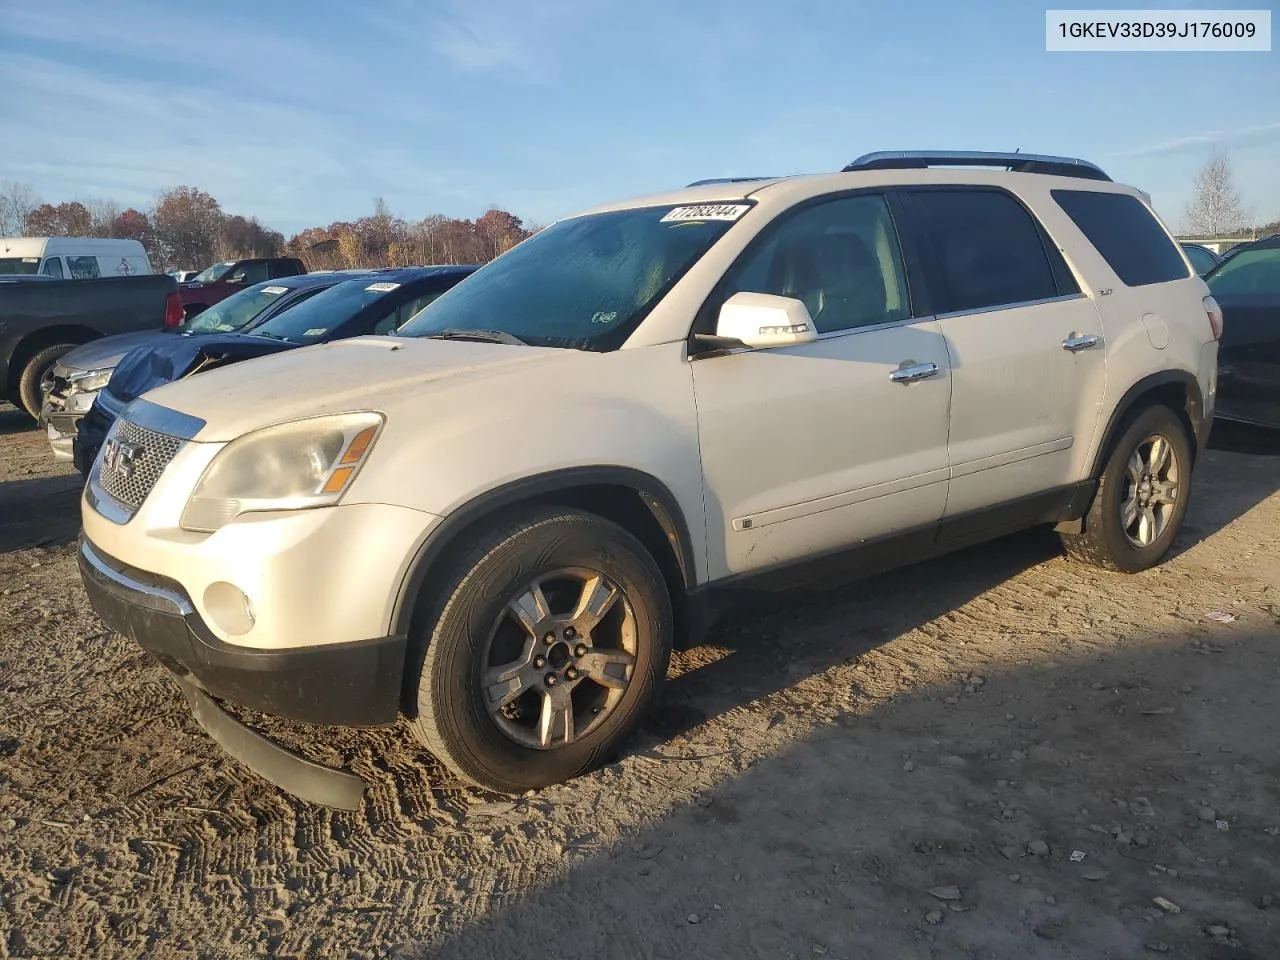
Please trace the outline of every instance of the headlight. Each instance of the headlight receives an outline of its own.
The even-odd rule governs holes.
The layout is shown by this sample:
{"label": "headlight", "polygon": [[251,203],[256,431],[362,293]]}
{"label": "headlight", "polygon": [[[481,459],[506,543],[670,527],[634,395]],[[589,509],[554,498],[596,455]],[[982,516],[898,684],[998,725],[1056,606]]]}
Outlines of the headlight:
{"label": "headlight", "polygon": [[67,378],[71,386],[73,392],[91,393],[99,391],[106,387],[111,377],[114,368],[106,368],[74,374]]}
{"label": "headlight", "polygon": [[379,413],[363,412],[313,418],[276,425],[248,433],[232,441],[217,454],[202,475],[186,505],[180,523],[183,529],[200,532],[214,532],[244,512],[299,509],[336,504],[368,457],[384,421]]}

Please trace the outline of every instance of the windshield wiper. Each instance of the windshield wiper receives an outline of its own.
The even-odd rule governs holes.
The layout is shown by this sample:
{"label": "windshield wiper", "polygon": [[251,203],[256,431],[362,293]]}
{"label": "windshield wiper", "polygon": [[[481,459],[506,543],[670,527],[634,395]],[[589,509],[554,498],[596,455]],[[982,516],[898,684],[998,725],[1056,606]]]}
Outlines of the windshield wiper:
{"label": "windshield wiper", "polygon": [[424,335],[425,339],[434,339],[469,340],[475,341],[528,346],[527,342],[511,334],[504,331],[480,329],[447,329]]}
{"label": "windshield wiper", "polygon": [[287,342],[291,342],[287,337],[263,331],[265,332],[255,332],[250,334],[253,336]]}

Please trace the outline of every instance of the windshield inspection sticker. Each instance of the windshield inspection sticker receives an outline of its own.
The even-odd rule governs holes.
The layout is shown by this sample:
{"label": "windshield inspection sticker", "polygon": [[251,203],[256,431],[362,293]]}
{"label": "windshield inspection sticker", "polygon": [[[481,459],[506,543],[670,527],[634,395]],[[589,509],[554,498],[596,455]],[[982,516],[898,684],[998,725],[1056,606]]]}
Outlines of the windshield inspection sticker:
{"label": "windshield inspection sticker", "polygon": [[393,291],[399,287],[400,283],[390,282],[377,282],[366,286],[365,291],[382,292],[388,292]]}
{"label": "windshield inspection sticker", "polygon": [[609,312],[596,312],[592,317],[591,322],[602,324],[612,323],[617,318],[617,311],[611,311]]}
{"label": "windshield inspection sticker", "polygon": [[263,288],[263,293],[273,295],[279,295],[288,292],[288,288],[283,286],[270,286]]}
{"label": "windshield inspection sticker", "polygon": [[736,221],[750,208],[750,204],[711,204],[674,208],[661,218],[661,222],[705,220]]}
{"label": "windshield inspection sticker", "polygon": [[326,334],[327,328],[322,327],[320,328],[313,328],[307,329],[302,336],[308,337],[319,336]]}

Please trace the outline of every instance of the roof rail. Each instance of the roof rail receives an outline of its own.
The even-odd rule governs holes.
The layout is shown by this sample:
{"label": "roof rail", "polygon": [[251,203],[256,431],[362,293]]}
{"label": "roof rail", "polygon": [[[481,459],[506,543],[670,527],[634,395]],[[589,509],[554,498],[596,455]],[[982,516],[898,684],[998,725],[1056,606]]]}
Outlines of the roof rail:
{"label": "roof rail", "polygon": [[973,151],[882,151],[863,155],[844,167],[841,172],[893,169],[924,169],[935,166],[980,166],[1001,167],[1012,172],[1034,173],[1106,181],[1112,180],[1103,170],[1094,164],[1077,158],[1033,154]]}
{"label": "roof rail", "polygon": [[688,187],[693,187],[717,184],[721,184],[745,182],[752,182],[776,179],[776,177],[760,176],[758,177],[738,177],[714,178],[699,180],[685,185]]}

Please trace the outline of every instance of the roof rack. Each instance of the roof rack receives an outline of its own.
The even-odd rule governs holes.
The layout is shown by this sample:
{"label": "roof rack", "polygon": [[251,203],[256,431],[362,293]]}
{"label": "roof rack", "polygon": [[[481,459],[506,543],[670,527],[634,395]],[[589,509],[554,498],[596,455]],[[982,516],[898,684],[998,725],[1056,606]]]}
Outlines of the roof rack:
{"label": "roof rack", "polygon": [[693,187],[717,184],[721,184],[745,182],[752,182],[776,179],[776,177],[761,176],[759,177],[738,177],[714,178],[699,180],[685,185],[688,187]]}
{"label": "roof rack", "polygon": [[973,151],[882,151],[863,155],[844,167],[841,172],[894,169],[924,169],[936,166],[980,166],[1001,167],[1012,172],[1034,173],[1106,181],[1112,180],[1103,170],[1094,164],[1077,158],[1032,154]]}

